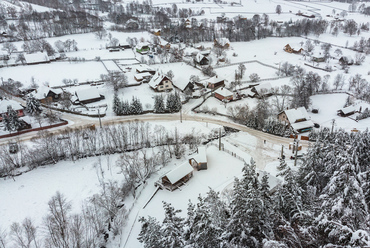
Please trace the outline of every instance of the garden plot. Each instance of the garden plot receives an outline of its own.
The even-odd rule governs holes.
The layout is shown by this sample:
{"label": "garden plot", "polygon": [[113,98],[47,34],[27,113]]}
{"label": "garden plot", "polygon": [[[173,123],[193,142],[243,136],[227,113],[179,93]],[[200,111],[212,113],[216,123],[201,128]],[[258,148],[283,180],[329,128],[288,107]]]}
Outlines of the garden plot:
{"label": "garden plot", "polygon": [[5,79],[11,78],[22,83],[23,83],[24,87],[28,87],[32,83],[31,78],[34,78],[36,82],[39,86],[43,86],[47,82],[50,87],[60,86],[64,86],[63,79],[76,79],[80,82],[92,82],[100,79],[100,74],[107,74],[107,71],[101,62],[56,62],[52,62],[54,63],[35,65],[20,66],[5,68],[0,68],[0,73],[2,78]]}

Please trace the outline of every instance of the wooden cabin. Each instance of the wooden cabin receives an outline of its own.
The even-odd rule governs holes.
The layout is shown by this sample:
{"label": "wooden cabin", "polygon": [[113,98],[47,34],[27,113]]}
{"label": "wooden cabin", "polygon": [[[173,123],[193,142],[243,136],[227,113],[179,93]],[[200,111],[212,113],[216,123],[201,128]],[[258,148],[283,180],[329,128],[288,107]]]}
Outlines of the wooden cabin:
{"label": "wooden cabin", "polygon": [[216,90],[215,90],[214,94],[215,98],[216,98],[222,101],[232,101],[233,99],[234,93],[223,87],[221,87]]}
{"label": "wooden cabin", "polygon": [[284,48],[284,51],[289,52],[287,53],[301,54],[301,53],[303,50],[303,48],[301,48],[298,50],[293,49],[288,43]]}
{"label": "wooden cabin", "polygon": [[155,183],[155,186],[159,186],[160,188],[165,189],[172,191],[178,188],[179,188],[187,182],[193,175],[193,168],[187,161],[185,162],[163,176],[160,180]]}

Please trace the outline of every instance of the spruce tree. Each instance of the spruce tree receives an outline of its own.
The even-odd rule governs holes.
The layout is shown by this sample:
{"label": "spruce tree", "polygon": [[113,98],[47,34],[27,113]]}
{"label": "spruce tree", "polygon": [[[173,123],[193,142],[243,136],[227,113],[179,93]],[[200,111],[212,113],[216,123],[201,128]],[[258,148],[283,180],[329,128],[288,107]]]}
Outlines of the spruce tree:
{"label": "spruce tree", "polygon": [[116,91],[114,92],[113,105],[113,111],[116,115],[120,115],[124,114],[122,112],[122,104],[118,97],[118,95]]}
{"label": "spruce tree", "polygon": [[131,110],[129,102],[126,100],[127,101],[123,101],[121,104],[121,109],[122,115],[127,115],[131,114]]}
{"label": "spruce tree", "polygon": [[33,115],[37,115],[42,112],[41,108],[41,104],[32,94],[28,96],[26,102],[26,110],[29,114]]}
{"label": "spruce tree", "polygon": [[143,243],[145,248],[149,248],[160,247],[160,241],[162,238],[162,234],[160,231],[161,226],[155,218],[151,217],[147,219],[143,217],[142,216],[139,220],[142,224],[140,233],[138,239],[141,243]]}
{"label": "spruce tree", "polygon": [[134,98],[133,96],[132,101],[130,105],[130,114],[136,115],[138,114],[142,114],[143,110],[142,104],[141,103],[139,99],[135,97]]}
{"label": "spruce tree", "polygon": [[164,113],[166,111],[164,101],[164,99],[162,95],[156,95],[154,101],[155,99],[154,106],[154,112],[157,113]]}
{"label": "spruce tree", "polygon": [[184,219],[176,215],[182,211],[180,210],[175,210],[173,206],[169,203],[163,202],[163,206],[165,213],[165,217],[162,224],[160,231],[162,235],[160,241],[159,240],[160,246],[158,247],[164,247],[173,248],[184,247],[184,241],[182,236],[183,232]]}
{"label": "spruce tree", "polygon": [[13,131],[17,131],[23,127],[23,123],[19,118],[17,113],[10,105],[8,106],[7,107],[7,114],[3,115],[4,126],[4,130],[7,131],[11,132]]}

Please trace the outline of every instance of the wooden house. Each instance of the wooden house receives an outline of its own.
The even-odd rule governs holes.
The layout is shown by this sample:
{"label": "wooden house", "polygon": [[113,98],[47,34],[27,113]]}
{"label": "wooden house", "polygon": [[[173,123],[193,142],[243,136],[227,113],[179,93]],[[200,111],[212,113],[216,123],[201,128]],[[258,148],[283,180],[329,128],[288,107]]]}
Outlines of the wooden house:
{"label": "wooden house", "polygon": [[206,84],[208,88],[212,89],[216,89],[220,87],[224,87],[225,85],[225,80],[223,79],[218,78],[218,76],[215,76],[211,78],[206,81]]}
{"label": "wooden house", "polygon": [[209,59],[201,53],[197,53],[194,59],[196,64],[203,65],[208,65],[209,63]]}
{"label": "wooden house", "polygon": [[226,38],[218,38],[214,40],[214,46],[217,47],[225,49],[228,49],[230,46],[230,41]]}
{"label": "wooden house", "polygon": [[11,106],[13,110],[17,112],[17,116],[19,117],[23,117],[24,115],[24,110],[23,106],[19,103],[13,100],[9,100],[5,99],[4,100],[0,100],[0,121],[2,121],[2,117],[3,115],[7,115],[8,110],[8,106]]}
{"label": "wooden house", "polygon": [[278,119],[283,122],[284,122],[296,132],[300,133],[309,131],[314,127],[314,123],[311,121],[306,109],[303,107],[298,107],[300,108],[291,109],[283,111],[282,112],[278,114]]}
{"label": "wooden house", "polygon": [[312,57],[312,61],[319,63],[320,62],[324,62],[326,61],[326,57],[325,57],[324,53],[320,52],[315,52],[317,53],[313,53]]}
{"label": "wooden house", "polygon": [[218,89],[214,91],[214,94],[215,98],[216,98],[222,101],[232,101],[233,99],[234,93],[223,87],[219,87]]}
{"label": "wooden house", "polygon": [[187,160],[186,162],[185,162],[163,176],[159,181],[155,183],[155,185],[168,190],[172,191],[180,187],[186,183],[193,175],[193,168],[189,163]]}
{"label": "wooden house", "polygon": [[158,72],[151,78],[151,79],[149,82],[149,86],[154,90],[160,92],[164,91],[171,90],[173,89],[173,85],[172,80],[165,75],[165,74]]}
{"label": "wooden house", "polygon": [[75,97],[76,97],[73,102],[75,104],[86,104],[99,101],[105,99],[105,97],[99,93],[98,89],[94,88],[90,88],[88,89],[75,91]]}
{"label": "wooden house", "polygon": [[301,48],[298,50],[293,49],[288,43],[284,48],[284,52],[285,51],[289,53],[300,54],[303,50],[303,48]]}
{"label": "wooden house", "polygon": [[346,107],[338,110],[337,113],[338,116],[345,117],[355,114],[357,112],[357,108],[355,106],[351,105],[351,106]]}
{"label": "wooden house", "polygon": [[45,89],[35,89],[34,93],[33,91],[32,93],[36,99],[38,99],[41,103],[46,104],[51,102],[55,102],[61,99],[63,92],[63,90],[59,88],[47,88]]}
{"label": "wooden house", "polygon": [[200,170],[206,170],[207,168],[207,162],[206,151],[206,147],[198,147],[197,152],[194,157],[189,159],[189,164],[191,164],[191,166],[199,171]]}

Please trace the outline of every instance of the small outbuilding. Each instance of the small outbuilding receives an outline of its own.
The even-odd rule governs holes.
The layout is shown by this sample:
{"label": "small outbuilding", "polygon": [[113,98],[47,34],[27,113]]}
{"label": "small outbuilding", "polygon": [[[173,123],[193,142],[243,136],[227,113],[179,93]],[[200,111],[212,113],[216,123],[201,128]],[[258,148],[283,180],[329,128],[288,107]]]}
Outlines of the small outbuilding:
{"label": "small outbuilding", "polygon": [[2,117],[3,115],[7,115],[8,110],[8,106],[11,106],[12,109],[17,112],[17,116],[19,117],[23,117],[24,115],[24,110],[23,106],[19,103],[13,100],[8,100],[4,99],[6,100],[0,100],[0,121],[2,121]]}
{"label": "small outbuilding", "polygon": [[207,80],[206,83],[207,87],[211,89],[217,89],[219,87],[224,87],[225,85],[225,80],[220,78],[219,79],[217,75]]}
{"label": "small outbuilding", "polygon": [[258,97],[258,98],[270,96],[272,95],[272,87],[270,83],[268,82],[261,84],[252,87],[250,90],[256,94],[254,96]]}
{"label": "small outbuilding", "polygon": [[144,80],[149,80],[153,75],[151,73],[147,72],[142,72],[144,73],[139,73],[134,75],[135,80],[139,82],[143,81]]}
{"label": "small outbuilding", "polygon": [[301,53],[303,50],[303,48],[301,48],[298,50],[297,50],[293,48],[288,44],[284,47],[284,51],[289,52],[287,53],[301,54]]}
{"label": "small outbuilding", "polygon": [[209,59],[201,53],[200,52],[196,54],[195,59],[195,63],[201,65],[208,65],[209,63]]}
{"label": "small outbuilding", "polygon": [[38,53],[29,54],[25,54],[24,56],[26,64],[30,65],[34,64],[49,63],[50,61],[50,59],[46,52],[40,53],[42,52],[38,52]]}
{"label": "small outbuilding", "polygon": [[206,147],[198,147],[197,152],[194,157],[189,159],[189,164],[191,164],[191,166],[199,171],[200,170],[206,170],[207,168],[207,162],[206,151]]}

